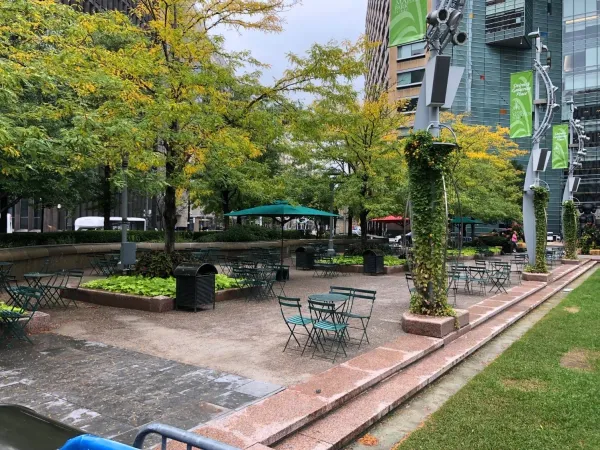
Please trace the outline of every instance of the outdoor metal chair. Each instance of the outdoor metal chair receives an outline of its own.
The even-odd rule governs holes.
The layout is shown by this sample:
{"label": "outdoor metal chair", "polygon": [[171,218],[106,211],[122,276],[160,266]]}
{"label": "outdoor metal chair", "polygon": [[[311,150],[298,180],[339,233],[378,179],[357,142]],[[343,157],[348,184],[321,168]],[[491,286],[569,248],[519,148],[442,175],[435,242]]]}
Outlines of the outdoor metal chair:
{"label": "outdoor metal chair", "polygon": [[[300,298],[295,298],[279,296],[278,299],[282,316],[290,332],[288,339],[284,347],[283,352],[285,352],[292,338],[293,338],[298,347],[297,350],[302,352],[302,356],[311,340],[311,332],[308,327],[313,324],[313,318],[303,317]],[[306,336],[306,340],[303,346],[301,344],[297,336]],[[306,332],[306,334],[296,331],[297,326],[303,328]]]}
{"label": "outdoor metal chair", "polygon": [[[336,305],[331,302],[320,302],[308,299],[310,315],[313,322],[313,327],[310,334],[315,345],[312,356],[313,359],[320,346],[323,352],[323,356],[318,357],[332,361],[334,362],[338,355],[342,353],[347,356],[345,348],[345,339],[347,324],[340,321],[336,309]],[[333,357],[329,358],[325,357],[329,353],[333,353]],[[326,345],[328,340],[332,342],[328,348]]]}
{"label": "outdoor metal chair", "polygon": [[472,290],[474,286],[479,287],[479,293],[483,295],[486,293],[486,285],[488,282],[487,269],[482,267],[468,267],[468,273],[470,280],[469,282]]}
{"label": "outdoor metal chair", "polygon": [[27,306],[27,300],[31,293],[38,293],[43,297],[43,292],[39,289],[32,287],[28,285],[20,285],[14,276],[9,276],[4,279],[4,289],[8,294],[10,298],[8,303],[9,305],[25,309],[25,306]]}
{"label": "outdoor metal chair", "polygon": [[447,273],[448,279],[448,285],[447,292],[448,294],[451,290],[453,292],[453,296],[454,300],[453,305],[456,306],[457,299],[457,295],[458,287],[457,280],[460,276],[460,273],[456,271],[449,269]]}
{"label": "outdoor metal chair", "polygon": [[[369,345],[370,343],[367,333],[367,329],[371,318],[375,300],[376,298],[376,291],[355,288],[352,291],[350,306],[345,308],[346,309],[339,314],[340,319],[345,319],[345,323],[348,325],[346,330],[353,329],[360,330],[361,336],[358,345],[359,350],[364,339]],[[360,326],[351,326],[352,319],[356,322],[360,321]]]}
{"label": "outdoor metal chair", "polygon": [[495,294],[502,292],[506,293],[506,286],[510,280],[510,266],[508,267],[500,265],[497,265],[490,271],[489,275],[489,279],[491,283],[490,293],[495,290]]}
{"label": "outdoor metal chair", "polygon": [[492,263],[492,267],[495,269],[502,268],[507,272],[508,276],[506,283],[508,286],[512,285],[511,276],[511,263],[509,262],[501,261],[497,261]]}
{"label": "outdoor metal chair", "polygon": [[21,307],[17,307],[26,312],[20,312],[3,309],[0,309],[0,328],[2,332],[0,335],[0,343],[7,341],[13,338],[19,340],[28,342],[34,344],[27,335],[26,328],[28,324],[37,310],[42,295],[41,292],[32,290],[23,296],[23,303]]}
{"label": "outdoor metal chair", "polygon": [[[407,286],[409,293],[411,296],[416,293],[416,289],[414,283],[414,277],[412,273],[408,272],[405,273],[405,278],[407,282]],[[412,283],[412,288],[411,286]]]}
{"label": "outdoor metal chair", "polygon": [[5,284],[5,280],[6,280],[10,277],[10,273],[13,266],[13,263],[7,262],[0,262],[0,293],[1,293],[3,289]]}

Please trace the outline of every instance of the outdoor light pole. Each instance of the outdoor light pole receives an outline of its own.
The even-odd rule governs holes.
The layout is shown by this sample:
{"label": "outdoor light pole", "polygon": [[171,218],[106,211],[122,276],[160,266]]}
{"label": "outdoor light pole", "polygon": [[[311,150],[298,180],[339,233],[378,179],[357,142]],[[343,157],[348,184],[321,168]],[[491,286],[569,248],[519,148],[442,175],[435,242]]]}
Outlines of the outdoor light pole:
{"label": "outdoor light pole", "polygon": [[[574,112],[577,109],[572,98],[568,103],[570,107],[569,126],[570,130],[569,157],[569,161],[568,176],[563,193],[563,202],[570,200],[573,200],[574,194],[577,190],[579,182],[578,178],[574,176],[574,170],[582,165],[581,161],[586,154],[585,143],[590,138],[586,136],[584,128],[580,121],[574,118]],[[577,142],[575,144],[575,138],[577,138]]]}
{"label": "outdoor light pole", "polygon": [[334,205],[334,196],[335,184],[332,180],[330,183],[331,196],[330,201],[330,212],[333,216],[330,216],[330,230],[329,237],[328,248],[327,252],[329,257],[334,257],[336,253],[334,246],[334,221],[333,213]]}
{"label": "outdoor light pole", "polygon": [[127,172],[129,161],[128,154],[125,152],[122,161],[123,185],[121,195],[121,215],[122,219],[121,224],[121,238],[120,261],[120,269],[125,269],[126,251],[127,243],[128,221],[128,195],[127,176]]}
{"label": "outdoor light pole", "polygon": [[[535,39],[535,57],[534,61],[535,81],[534,91],[535,95],[533,102],[534,110],[532,149],[527,168],[524,186],[523,205],[523,225],[529,260],[530,265],[535,265],[536,223],[534,205],[534,193],[532,188],[540,185],[540,173],[545,171],[551,152],[547,149],[540,149],[540,141],[542,137],[551,126],[554,110],[559,106],[555,101],[557,88],[553,84],[548,73],[551,65],[541,65],[541,52],[548,52],[548,48],[542,42],[539,30],[528,35]],[[546,98],[540,98],[540,90],[542,82],[545,88]]]}

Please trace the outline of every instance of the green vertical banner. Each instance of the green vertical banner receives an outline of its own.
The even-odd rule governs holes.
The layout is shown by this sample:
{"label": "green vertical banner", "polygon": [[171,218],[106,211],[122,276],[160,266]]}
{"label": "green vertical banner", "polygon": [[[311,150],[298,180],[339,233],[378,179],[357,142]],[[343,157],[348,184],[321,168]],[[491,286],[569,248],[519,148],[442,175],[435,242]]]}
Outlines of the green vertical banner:
{"label": "green vertical banner", "polygon": [[389,47],[403,45],[413,42],[423,40],[426,32],[426,17],[428,13],[428,0],[391,0],[391,17],[390,22]]}
{"label": "green vertical banner", "polygon": [[552,169],[563,169],[568,168],[569,156],[568,157],[569,135],[569,124],[564,124],[560,125],[554,125],[552,129]]}
{"label": "green vertical banner", "polygon": [[515,138],[528,137],[532,136],[532,119],[533,97],[533,71],[524,71],[517,73],[511,74],[510,93],[510,137]]}

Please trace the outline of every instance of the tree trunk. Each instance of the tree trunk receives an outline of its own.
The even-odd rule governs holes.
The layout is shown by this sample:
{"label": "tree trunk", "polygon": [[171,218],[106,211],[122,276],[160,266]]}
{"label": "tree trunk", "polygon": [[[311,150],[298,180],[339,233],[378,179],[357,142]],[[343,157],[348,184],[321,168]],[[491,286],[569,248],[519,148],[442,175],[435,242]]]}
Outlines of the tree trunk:
{"label": "tree trunk", "polygon": [[224,229],[227,230],[230,228],[230,217],[224,215],[231,212],[230,201],[230,194],[228,190],[223,190],[225,191],[221,191],[222,204],[222,208],[224,223]]}
{"label": "tree trunk", "polygon": [[110,217],[111,217],[112,201],[110,183],[111,169],[109,165],[104,165],[104,176],[102,182],[103,183],[102,190],[102,201],[101,201],[103,213],[104,222],[103,226],[104,230],[111,230]]}
{"label": "tree trunk", "polygon": [[[165,226],[165,252],[170,254],[174,251],[175,243],[175,227],[177,222],[176,211],[176,188],[171,184],[168,184],[165,190],[164,205],[164,210],[163,214]],[[167,161],[165,165],[166,172],[165,173],[166,179],[168,183],[171,181],[175,172],[175,165],[171,161],[173,157],[172,153],[166,145],[167,149]]]}
{"label": "tree trunk", "polygon": [[353,217],[350,213],[348,216],[348,225],[347,236],[350,238],[352,238],[353,234],[352,226],[353,222]]}
{"label": "tree trunk", "polygon": [[361,231],[361,241],[362,245],[366,245],[367,241],[367,231],[368,221],[367,223],[368,211],[366,210],[362,210],[359,215],[360,219]]}

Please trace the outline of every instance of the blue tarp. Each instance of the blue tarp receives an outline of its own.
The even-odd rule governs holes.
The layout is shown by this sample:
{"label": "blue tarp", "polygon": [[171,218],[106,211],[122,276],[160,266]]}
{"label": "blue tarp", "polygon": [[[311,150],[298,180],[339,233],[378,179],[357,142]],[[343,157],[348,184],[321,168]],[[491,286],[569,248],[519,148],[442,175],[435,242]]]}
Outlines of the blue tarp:
{"label": "blue tarp", "polygon": [[91,435],[83,435],[70,439],[66,444],[62,446],[60,450],[135,450],[133,447]]}

